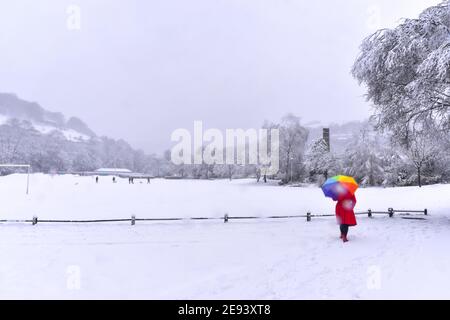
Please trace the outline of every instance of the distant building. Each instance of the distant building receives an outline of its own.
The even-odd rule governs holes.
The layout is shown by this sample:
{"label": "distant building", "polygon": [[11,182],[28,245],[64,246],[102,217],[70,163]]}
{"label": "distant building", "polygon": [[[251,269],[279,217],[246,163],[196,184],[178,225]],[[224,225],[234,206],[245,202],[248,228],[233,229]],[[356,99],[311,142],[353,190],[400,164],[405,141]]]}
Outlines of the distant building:
{"label": "distant building", "polygon": [[101,168],[94,171],[94,174],[101,176],[117,176],[126,175],[124,176],[132,175],[133,173],[131,170],[123,168]]}

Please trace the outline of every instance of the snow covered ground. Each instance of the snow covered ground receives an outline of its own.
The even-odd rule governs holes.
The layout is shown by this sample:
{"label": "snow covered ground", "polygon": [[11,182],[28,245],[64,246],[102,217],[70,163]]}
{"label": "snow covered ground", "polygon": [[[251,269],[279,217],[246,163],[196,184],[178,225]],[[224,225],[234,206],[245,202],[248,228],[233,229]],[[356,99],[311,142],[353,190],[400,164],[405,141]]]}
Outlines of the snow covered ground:
{"label": "snow covered ground", "polygon": [[[218,221],[155,223],[139,223],[135,226],[124,223],[85,225],[21,224],[0,224],[0,298],[87,299],[107,298],[232,299],[368,299],[402,298],[413,299],[450,298],[450,249],[450,185],[437,185],[423,188],[359,189],[357,210],[416,209],[429,208],[430,216],[425,220],[408,220],[384,217],[359,217],[359,226],[350,230],[350,243],[344,245],[338,238],[339,232],[333,218],[314,219],[309,223],[303,220],[257,221],[232,221],[228,224]],[[0,219],[28,219],[35,215],[40,218],[79,219],[143,217],[222,217],[226,212],[232,216],[304,214],[309,210],[314,213],[333,213],[333,204],[316,188],[294,188],[257,184],[252,180],[232,181],[203,181],[153,180],[150,185],[143,183],[129,185],[126,179],[113,184],[110,178],[102,177],[97,185],[92,177],[36,175],[31,176],[30,195],[25,195],[26,175],[0,176]]]}

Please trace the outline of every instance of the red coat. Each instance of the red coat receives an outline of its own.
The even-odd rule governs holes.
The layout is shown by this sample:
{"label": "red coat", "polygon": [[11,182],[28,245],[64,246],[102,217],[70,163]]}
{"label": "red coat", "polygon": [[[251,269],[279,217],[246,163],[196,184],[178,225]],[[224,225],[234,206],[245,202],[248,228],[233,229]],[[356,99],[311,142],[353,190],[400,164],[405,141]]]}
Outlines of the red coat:
{"label": "red coat", "polygon": [[356,226],[357,224],[355,215],[353,210],[356,204],[356,199],[354,195],[349,195],[337,201],[336,210],[336,215],[338,224],[343,224],[351,226]]}

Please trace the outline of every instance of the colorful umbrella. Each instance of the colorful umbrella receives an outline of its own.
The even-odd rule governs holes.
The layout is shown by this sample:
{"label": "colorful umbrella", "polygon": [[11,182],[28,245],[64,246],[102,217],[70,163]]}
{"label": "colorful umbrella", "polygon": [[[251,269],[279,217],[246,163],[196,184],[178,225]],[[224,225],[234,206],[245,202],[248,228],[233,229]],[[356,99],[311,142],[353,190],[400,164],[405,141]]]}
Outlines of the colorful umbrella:
{"label": "colorful umbrella", "polygon": [[339,175],[328,179],[322,187],[322,189],[326,197],[329,197],[336,201],[350,192],[353,196],[359,186],[354,178],[346,176]]}

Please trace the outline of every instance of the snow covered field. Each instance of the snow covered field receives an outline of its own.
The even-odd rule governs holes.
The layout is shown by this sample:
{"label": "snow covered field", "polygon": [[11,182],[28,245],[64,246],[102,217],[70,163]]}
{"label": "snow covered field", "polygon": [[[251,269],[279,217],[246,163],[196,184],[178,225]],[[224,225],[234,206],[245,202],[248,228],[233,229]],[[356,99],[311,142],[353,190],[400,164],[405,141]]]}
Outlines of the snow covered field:
{"label": "snow covered field", "polygon": [[[384,217],[359,217],[359,226],[350,230],[350,243],[344,245],[338,238],[338,229],[333,218],[314,219],[310,224],[303,220],[259,221],[232,221],[226,225],[220,221],[198,222],[142,223],[132,226],[126,223],[86,225],[20,224],[0,224],[0,298],[67,298],[72,299],[95,298],[248,299],[318,299],[450,298],[450,249],[450,184],[422,188],[362,189],[357,192],[358,202],[356,210],[417,209],[429,208],[430,216],[425,220],[408,220]],[[333,213],[333,204],[316,188],[294,188],[257,184],[253,180],[232,181],[187,181],[153,180],[151,184],[139,183],[128,185],[128,181],[120,179],[114,185],[109,178],[101,178],[97,185],[92,177],[36,175],[31,176],[30,195],[25,195],[26,175],[0,176],[0,219],[30,219],[34,214],[40,218],[74,219],[127,218],[134,214],[138,217],[222,217],[226,213],[234,216],[304,214],[309,210],[314,213]]]}

